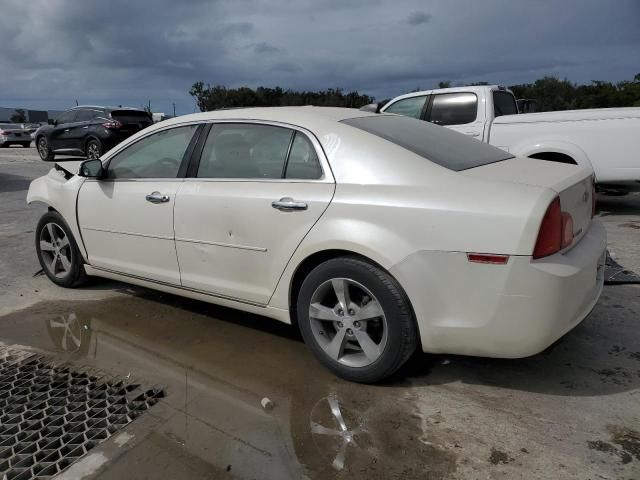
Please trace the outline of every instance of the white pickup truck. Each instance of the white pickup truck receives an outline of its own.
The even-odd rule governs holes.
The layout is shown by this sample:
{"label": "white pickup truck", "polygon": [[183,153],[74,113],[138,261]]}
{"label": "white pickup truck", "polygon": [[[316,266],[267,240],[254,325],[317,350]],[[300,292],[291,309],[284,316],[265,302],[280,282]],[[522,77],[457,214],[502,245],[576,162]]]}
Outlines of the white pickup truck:
{"label": "white pickup truck", "polygon": [[501,86],[471,86],[414,92],[394,98],[381,108],[382,112],[401,114],[442,125],[496,146],[516,155],[584,166],[594,169],[598,190],[605,192],[622,194],[632,191],[640,191],[640,108],[610,108],[519,114],[515,98],[512,92]]}

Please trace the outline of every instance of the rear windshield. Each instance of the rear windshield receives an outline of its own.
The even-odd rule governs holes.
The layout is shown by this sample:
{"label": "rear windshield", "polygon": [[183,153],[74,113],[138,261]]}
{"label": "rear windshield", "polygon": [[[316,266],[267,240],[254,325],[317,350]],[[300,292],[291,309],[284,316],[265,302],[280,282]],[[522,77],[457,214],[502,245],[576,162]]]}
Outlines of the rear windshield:
{"label": "rear windshield", "polygon": [[152,119],[150,115],[145,111],[131,110],[115,110],[110,112],[111,118],[119,121],[123,123],[127,123],[129,122],[133,123],[144,122],[152,123]]}
{"label": "rear windshield", "polygon": [[401,116],[380,114],[376,116],[369,116],[342,120],[342,122],[387,140],[445,168],[455,171],[460,171],[513,158],[509,153],[462,134],[446,128],[423,121]]}

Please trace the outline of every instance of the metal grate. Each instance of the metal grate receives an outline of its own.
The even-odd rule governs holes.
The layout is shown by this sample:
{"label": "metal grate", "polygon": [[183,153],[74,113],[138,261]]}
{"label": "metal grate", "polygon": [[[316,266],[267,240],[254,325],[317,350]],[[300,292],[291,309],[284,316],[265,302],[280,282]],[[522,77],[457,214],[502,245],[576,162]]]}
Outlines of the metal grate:
{"label": "metal grate", "polygon": [[67,365],[54,365],[45,356],[9,347],[0,347],[0,479],[5,480],[46,479],[63,471],[93,448],[139,416],[163,397],[163,390],[156,388],[144,391],[140,386],[108,378],[101,373],[74,370]]}

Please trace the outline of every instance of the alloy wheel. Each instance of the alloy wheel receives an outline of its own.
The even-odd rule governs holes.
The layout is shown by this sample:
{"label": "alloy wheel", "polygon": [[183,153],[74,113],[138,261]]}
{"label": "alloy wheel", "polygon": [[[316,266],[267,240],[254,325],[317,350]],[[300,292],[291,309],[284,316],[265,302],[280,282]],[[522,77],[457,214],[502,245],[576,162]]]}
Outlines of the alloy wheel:
{"label": "alloy wheel", "polygon": [[366,287],[352,279],[344,278],[334,278],[324,282],[313,293],[309,310],[309,317],[314,338],[327,355],[335,361],[351,367],[365,367],[375,362],[382,354],[386,345],[388,336],[388,327],[386,318],[380,302]]}
{"label": "alloy wheel", "polygon": [[71,265],[72,258],[71,247],[69,240],[64,231],[57,223],[47,223],[41,231],[39,240],[40,252],[45,266],[50,273],[58,278],[64,278],[71,270]]}
{"label": "alloy wheel", "polygon": [[94,142],[90,142],[87,148],[87,155],[89,159],[97,159],[100,157],[100,153],[98,145]]}
{"label": "alloy wheel", "polygon": [[43,137],[38,141],[37,148],[40,155],[43,159],[47,157],[48,153],[48,146],[46,141]]}

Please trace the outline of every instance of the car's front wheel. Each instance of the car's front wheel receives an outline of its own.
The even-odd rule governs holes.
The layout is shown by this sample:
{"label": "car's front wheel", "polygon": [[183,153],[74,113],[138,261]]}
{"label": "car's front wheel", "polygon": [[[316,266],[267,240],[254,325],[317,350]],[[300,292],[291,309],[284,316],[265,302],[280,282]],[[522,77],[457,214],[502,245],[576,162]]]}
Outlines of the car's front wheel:
{"label": "car's front wheel", "polygon": [[51,211],[42,216],[36,228],[36,250],[39,262],[43,270],[50,280],[60,286],[69,288],[79,286],[87,280],[83,265],[83,260],[76,242],[67,224],[59,213]]}
{"label": "car's front wheel", "polygon": [[55,157],[54,153],[50,148],[48,143],[45,137],[40,137],[37,141],[37,148],[40,158],[44,161],[53,161]]}
{"label": "car's front wheel", "polygon": [[319,361],[340,377],[353,381],[367,383],[377,382],[391,375],[401,367],[415,350],[417,343],[417,331],[412,310],[405,293],[395,279],[376,265],[354,257],[339,257],[322,263],[310,272],[301,286],[297,301],[297,318],[303,338]]}

